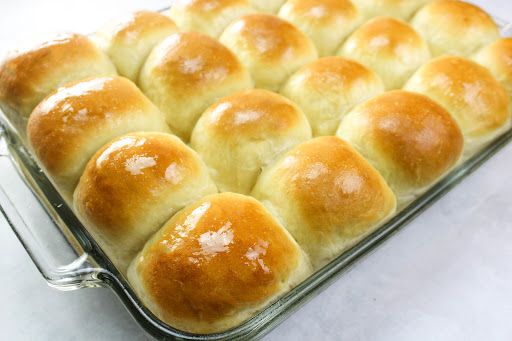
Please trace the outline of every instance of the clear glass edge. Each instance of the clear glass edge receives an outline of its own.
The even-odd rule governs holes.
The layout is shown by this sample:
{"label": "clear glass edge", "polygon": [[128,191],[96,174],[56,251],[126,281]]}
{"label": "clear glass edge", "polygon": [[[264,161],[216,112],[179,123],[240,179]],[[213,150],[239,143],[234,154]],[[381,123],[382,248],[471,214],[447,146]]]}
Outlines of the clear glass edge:
{"label": "clear glass edge", "polygon": [[[345,252],[317,271],[307,279],[241,325],[223,332],[212,334],[197,334],[180,331],[163,323],[140,302],[126,281],[99,247],[64,201],[46,176],[39,168],[24,145],[24,139],[10,123],[4,112],[0,110],[0,138],[8,147],[0,146],[0,157],[6,157],[11,160],[22,179],[61,230],[66,230],[76,239],[80,246],[77,250],[77,258],[75,262],[53,270],[36,256],[37,250],[31,249],[30,243],[19,233],[23,227],[11,219],[13,214],[17,215],[16,208],[0,206],[0,210],[36,266],[50,286],[60,290],[71,290],[88,287],[107,286],[114,291],[134,318],[146,332],[158,339],[187,340],[224,340],[257,339],[264,336],[301,306],[318,294],[351,267],[356,262],[372,252],[386,240],[399,231],[411,221],[494,155],[512,140],[512,128],[507,130],[474,155],[444,177],[389,221]],[[505,37],[512,34],[512,24],[495,17]],[[6,194],[0,190],[0,202],[4,203],[9,202]]]}

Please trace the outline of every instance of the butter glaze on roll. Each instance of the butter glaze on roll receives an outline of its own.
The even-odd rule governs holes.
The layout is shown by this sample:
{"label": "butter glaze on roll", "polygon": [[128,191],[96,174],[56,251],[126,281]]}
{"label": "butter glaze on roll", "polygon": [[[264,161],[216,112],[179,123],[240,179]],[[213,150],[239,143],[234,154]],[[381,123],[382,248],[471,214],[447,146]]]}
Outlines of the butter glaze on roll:
{"label": "butter glaze on roll", "polygon": [[500,38],[499,29],[489,14],[478,7],[472,4],[463,1],[453,0],[436,0],[420,9],[411,22],[412,26],[423,36],[428,43],[433,56],[438,56],[446,54],[468,57],[481,48],[499,38]]}
{"label": "butter glaze on roll", "polygon": [[98,44],[109,56],[116,66],[119,73],[137,83],[139,71],[152,49],[166,37],[178,31],[176,24],[168,17],[160,13],[147,11],[139,11],[121,18],[108,25],[104,28],[95,34],[95,39]]}
{"label": "butter glaze on roll", "polygon": [[74,189],[88,161],[100,147],[115,137],[137,130],[158,131],[165,132],[169,131],[163,115],[143,94],[132,82],[125,78],[115,77],[94,78],[66,85],[43,100],[34,110],[28,121],[27,133],[30,145],[39,161],[60,190],[66,200],[70,201]]}
{"label": "butter glaze on roll", "polygon": [[251,191],[262,168],[274,160],[281,154],[299,143],[311,139],[311,129],[303,112],[292,102],[281,96],[266,90],[248,90],[223,98],[211,106],[200,118],[192,134],[191,145],[199,154],[211,170],[211,174],[220,191],[229,191],[247,194]]}
{"label": "butter glaze on roll", "polygon": [[448,112],[438,104],[424,95],[399,90],[395,90],[378,96],[358,106],[343,119],[337,134],[351,144],[380,172],[395,193],[400,206],[409,202],[421,193],[452,168],[461,157],[463,146],[463,137],[457,124]]}
{"label": "butter glaze on roll", "polygon": [[465,156],[469,155],[510,126],[510,99],[505,89],[492,75],[488,69],[472,61],[460,57],[444,56],[433,60],[421,67],[406,84],[405,89],[426,95],[444,107],[457,121],[465,138]]}
{"label": "butter glaze on roll", "polygon": [[6,59],[0,67],[0,103],[12,109],[26,119],[34,108],[42,99],[55,90],[66,83],[96,76],[110,76],[116,74],[116,69],[108,57],[86,37],[78,34],[64,34],[56,37],[52,40],[48,41],[29,50],[17,52]]}
{"label": "butter glaze on roll", "polygon": [[261,12],[273,14],[277,13],[282,5],[284,4],[286,0],[251,0],[252,6],[259,12]]}
{"label": "butter glaze on roll", "polygon": [[300,144],[263,171],[252,193],[260,201],[279,219],[309,256],[315,268],[319,268],[366,236],[389,218],[395,212],[396,204],[395,196],[382,177],[354,148],[338,137],[331,136],[317,138]]}
{"label": "butter glaze on roll", "polygon": [[311,273],[309,262],[299,247],[287,232],[258,201],[250,197],[231,193],[224,193],[205,197],[182,210],[170,219],[157,234],[153,236],[129,267],[128,278],[139,298],[163,321],[176,328],[197,333],[209,333],[221,331],[238,325],[297,284]]}
{"label": "butter glaze on roll", "polygon": [[407,80],[419,67],[430,59],[430,53],[427,44],[423,39],[410,25],[397,19],[389,17],[377,17],[364,24],[351,35],[345,42],[338,53],[339,55],[356,60],[376,72],[384,82],[386,89],[394,89],[401,88]]}
{"label": "butter glaze on roll", "polygon": [[139,84],[142,90],[160,109],[166,116],[167,122],[173,131],[184,140],[188,142],[192,130],[198,118],[213,103],[220,98],[238,91],[252,88],[253,84],[248,72],[235,55],[223,45],[208,36],[197,33],[190,32],[174,34],[167,38],[153,50],[142,69]]}
{"label": "butter glaze on roll", "polygon": [[354,4],[361,10],[365,18],[369,19],[378,16],[391,16],[403,20],[407,20],[421,7],[432,0],[353,0]]}
{"label": "butter glaze on roll", "polygon": [[356,105],[372,97],[384,92],[384,86],[380,78],[372,71],[357,62],[340,57],[324,57],[305,66],[291,76],[282,88],[281,93],[299,105],[306,115],[312,127],[313,136],[334,135],[342,117]]}
{"label": "butter glaze on roll", "polygon": [[325,56],[334,55],[337,49],[348,35],[355,29],[360,22],[361,17],[359,11],[350,0],[288,0],[281,8],[279,12],[279,16],[295,25],[300,29],[312,40],[316,47],[320,56]]}
{"label": "butter glaze on roll", "polygon": [[474,58],[475,61],[489,69],[495,78],[506,88],[511,99],[512,99],[512,38],[502,38],[481,49]]}
{"label": "butter glaze on roll", "polygon": [[229,25],[221,36],[220,41],[234,52],[250,72],[257,88],[262,88],[273,91],[277,91],[290,75],[302,66],[317,59],[317,51],[310,39],[295,26],[275,16],[263,14],[256,14],[243,17]]}
{"label": "butter glaze on roll", "polygon": [[231,22],[245,15],[255,12],[251,5],[249,0],[175,0],[168,13],[171,18],[177,23],[181,30],[186,31],[192,31],[201,33],[217,38]]}
{"label": "butter glaze on roll", "polygon": [[121,272],[125,272],[129,264],[145,243],[174,213],[202,196],[216,192],[216,188],[209,176],[206,167],[195,152],[173,135],[162,133],[132,133],[113,140],[101,148],[88,163],[74,194],[74,207],[85,226],[97,241]]}

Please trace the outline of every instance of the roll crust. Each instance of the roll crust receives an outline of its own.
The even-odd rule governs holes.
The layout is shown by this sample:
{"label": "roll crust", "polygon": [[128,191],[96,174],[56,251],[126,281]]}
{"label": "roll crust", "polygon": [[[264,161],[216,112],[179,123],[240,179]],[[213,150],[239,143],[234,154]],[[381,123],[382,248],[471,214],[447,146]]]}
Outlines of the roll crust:
{"label": "roll crust", "polygon": [[128,265],[150,236],[154,233],[177,211],[202,196],[216,192],[216,188],[209,177],[206,167],[195,152],[173,135],[162,133],[141,133],[128,134],[113,140],[101,148],[89,161],[74,194],[74,206],[77,213],[84,223],[85,227],[90,231],[121,271],[125,272]]}
{"label": "roll crust", "polygon": [[325,56],[334,55],[336,51],[343,41],[356,27],[360,22],[362,18],[359,11],[353,3],[349,0],[288,0],[281,8],[279,12],[279,17],[289,21],[303,31],[314,43],[320,56]]}
{"label": "roll crust", "polygon": [[27,134],[30,145],[40,163],[54,181],[66,200],[70,201],[74,189],[88,161],[98,149],[113,138],[135,130],[143,130],[168,132],[169,130],[161,113],[142,93],[132,82],[125,78],[114,77],[93,78],[66,85],[43,100],[34,110],[28,121]]}
{"label": "roll crust", "polygon": [[174,1],[168,13],[171,18],[177,23],[181,30],[186,31],[193,31],[208,35],[216,39],[231,22],[245,15],[255,12],[249,0],[178,0]]}
{"label": "roll crust", "polygon": [[475,61],[489,69],[493,75],[506,89],[511,99],[512,99],[512,38],[502,38],[485,47],[474,56]]}
{"label": "roll crust", "polygon": [[252,81],[248,72],[233,53],[221,44],[210,37],[197,33],[190,32],[174,34],[167,38],[152,51],[141,72],[140,83],[141,89],[160,109],[166,116],[167,121],[172,130],[185,141],[189,140],[191,132],[197,120],[205,109],[219,98],[237,91],[252,88]]}
{"label": "roll crust", "polygon": [[477,6],[463,1],[455,0],[436,0],[428,4],[418,11],[411,22],[412,26],[423,36],[428,43],[433,56],[438,56],[446,54],[468,57],[472,55],[479,49],[499,38],[500,36],[498,27],[490,15]]}
{"label": "roll crust", "polygon": [[284,155],[275,163],[264,170],[255,187],[252,194],[269,208],[283,223],[301,246],[309,255],[314,266],[320,267],[372,231],[394,213],[396,205],[395,196],[382,177],[359,153],[339,137],[319,137],[301,144]]}
{"label": "roll crust", "polygon": [[231,23],[220,37],[220,41],[234,52],[251,73],[257,88],[263,88],[273,91],[277,91],[285,80],[300,67],[317,58],[317,50],[309,38],[292,24],[275,16],[263,14],[254,14],[245,16]]}
{"label": "roll crust", "polygon": [[128,78],[134,82],[137,82],[140,69],[153,48],[165,38],[170,35],[178,31],[176,24],[168,17],[160,13],[148,11],[137,11],[121,18],[111,23],[95,34],[95,40],[102,49],[111,59],[114,63],[120,75]]}
{"label": "roll crust", "polygon": [[414,198],[437,180],[455,165],[462,155],[463,143],[462,133],[455,121],[445,109],[424,95],[399,90],[395,90],[380,95],[358,106],[344,118],[338,130],[337,135],[345,139],[367,158],[372,164],[385,178],[397,197],[399,204],[405,204]]}
{"label": "roll crust", "polygon": [[355,61],[341,57],[325,57],[306,65],[290,77],[281,90],[281,93],[299,105],[306,115],[312,127],[313,136],[334,135],[342,117],[356,105],[372,97],[384,92],[384,85],[377,74]]}
{"label": "roll crust", "polygon": [[230,193],[224,193],[205,197],[179,212],[149,241],[130,267],[128,276],[139,297],[164,321],[178,328],[199,333],[220,331],[238,324],[278,295],[295,285],[309,273],[309,266],[300,249],[283,227],[279,225],[260,203],[251,197]]}
{"label": "roll crust", "polygon": [[311,129],[303,112],[292,102],[281,96],[266,90],[257,89],[240,92],[223,98],[207,109],[198,122],[192,134],[191,145],[201,156],[211,170],[211,175],[221,191],[231,191],[245,194],[249,194],[262,168],[272,162],[282,153],[299,143],[311,138]]}
{"label": "roll crust", "polygon": [[347,39],[338,52],[338,55],[354,59],[376,72],[384,82],[386,89],[394,89],[401,88],[407,80],[419,67],[430,59],[430,53],[427,44],[423,39],[411,26],[404,22],[394,18],[388,17],[377,17],[364,24],[351,35]]}
{"label": "roll crust", "polygon": [[460,57],[450,56],[444,56],[433,60],[422,66],[406,84],[405,89],[424,94],[440,104],[451,113],[459,125],[465,137],[465,148],[467,156],[472,152],[507,127],[510,123],[510,99],[505,89],[492,75],[487,69],[472,61]]}
{"label": "roll crust", "polygon": [[25,51],[20,51],[7,58],[0,67],[0,101],[2,105],[11,109],[26,119],[38,103],[49,94],[66,83],[94,76],[111,76],[116,74],[116,70],[109,58],[86,37],[78,34],[62,34],[51,40]]}

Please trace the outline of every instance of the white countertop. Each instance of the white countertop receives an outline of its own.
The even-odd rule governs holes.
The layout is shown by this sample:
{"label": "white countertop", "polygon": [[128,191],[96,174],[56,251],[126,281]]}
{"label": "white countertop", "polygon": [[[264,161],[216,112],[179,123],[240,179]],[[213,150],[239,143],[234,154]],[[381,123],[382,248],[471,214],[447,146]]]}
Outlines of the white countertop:
{"label": "white countertop", "polygon": [[[289,339],[300,340],[512,340],[512,182],[510,178],[512,167],[512,144],[483,166],[398,234],[333,284],[268,335],[267,340]],[[48,288],[4,219],[0,215],[0,247],[3,255],[0,259],[0,271],[3,275],[0,285],[0,340],[140,340],[148,338],[109,289],[89,289],[72,292],[61,292]],[[165,6],[171,1],[147,0],[32,1],[26,0],[0,0],[0,51],[4,53],[26,41],[63,31],[90,32],[111,18],[133,9],[157,9]],[[512,20],[512,2],[508,0],[476,1],[495,15]]]}

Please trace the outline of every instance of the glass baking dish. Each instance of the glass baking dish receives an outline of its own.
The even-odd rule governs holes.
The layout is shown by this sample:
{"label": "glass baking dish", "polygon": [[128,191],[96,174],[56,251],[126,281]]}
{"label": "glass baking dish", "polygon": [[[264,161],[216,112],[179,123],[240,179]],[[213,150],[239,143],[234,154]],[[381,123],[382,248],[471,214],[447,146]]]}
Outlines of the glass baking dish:
{"label": "glass baking dish", "polygon": [[[302,283],[241,325],[225,332],[205,335],[194,334],[174,329],[162,322],[146,308],[136,296],[126,280],[119,272],[77,218],[36,163],[27,149],[24,132],[20,132],[15,128],[20,123],[9,121],[17,115],[5,108],[0,114],[0,168],[2,172],[0,179],[0,210],[41,274],[50,286],[63,291],[94,287],[111,287],[131,314],[144,330],[158,339],[193,340],[232,340],[261,338],[302,305],[320,292],[358,260],[372,251],[447,192],[512,140],[512,127],[504,132],[438,182],[426,192],[402,210],[391,220],[315,273]],[[503,36],[512,36],[512,25],[495,18],[501,28]]]}

